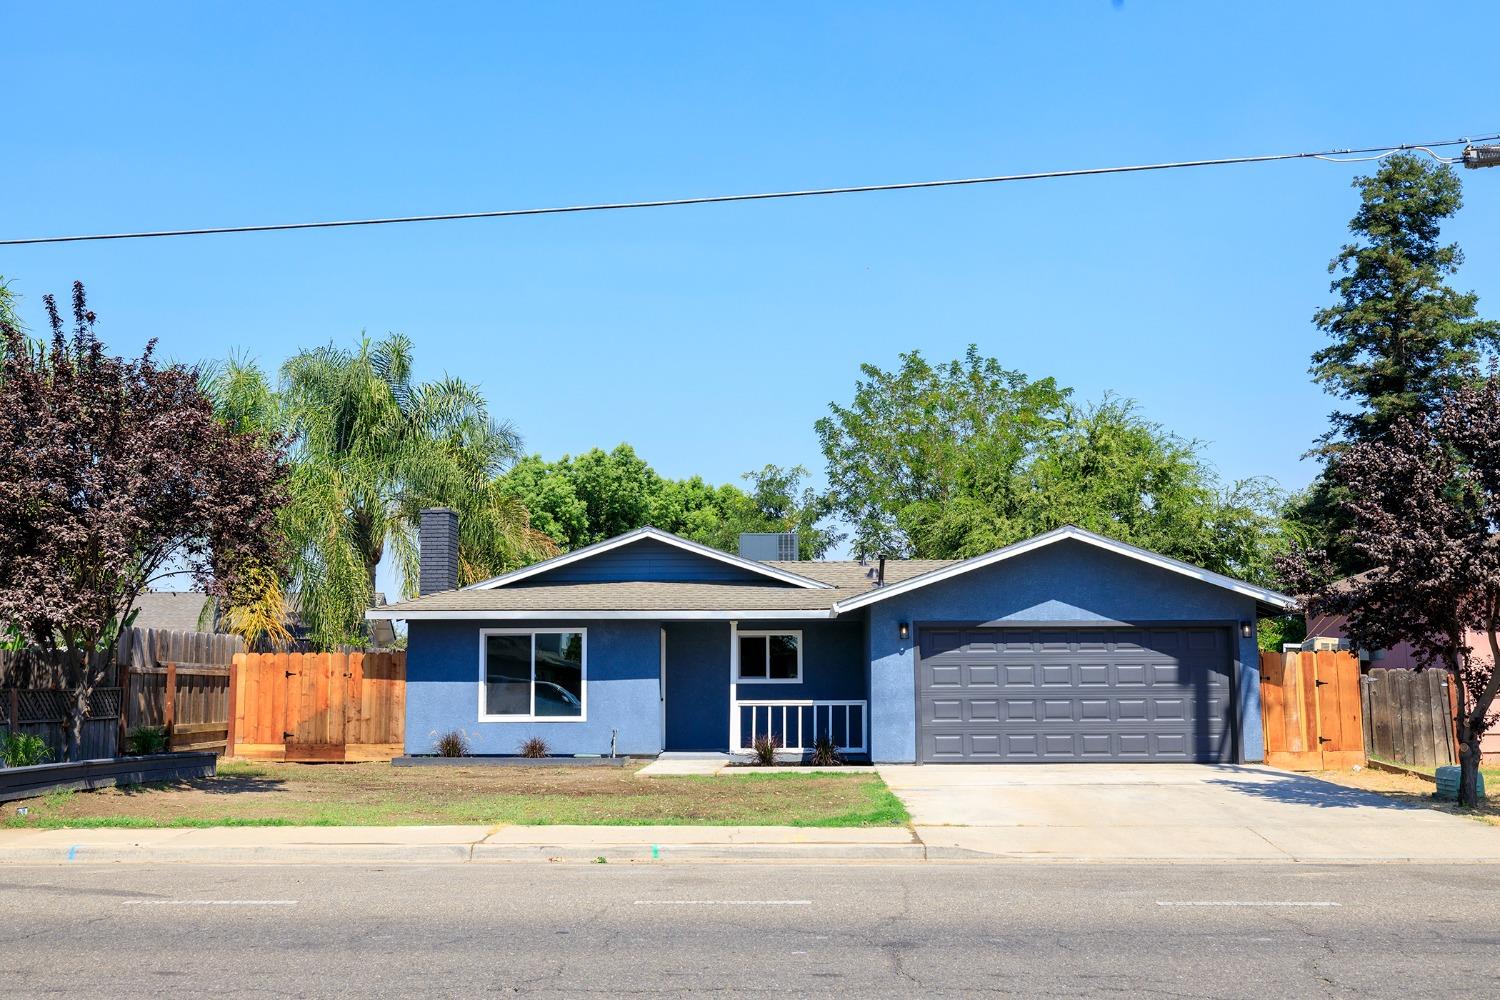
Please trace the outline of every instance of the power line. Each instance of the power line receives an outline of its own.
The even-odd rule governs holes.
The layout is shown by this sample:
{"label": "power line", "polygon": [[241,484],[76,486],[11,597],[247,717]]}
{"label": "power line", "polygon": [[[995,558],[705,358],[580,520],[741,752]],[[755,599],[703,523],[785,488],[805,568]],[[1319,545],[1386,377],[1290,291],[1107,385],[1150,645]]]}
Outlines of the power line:
{"label": "power line", "polygon": [[[967,178],[820,188],[812,189],[567,206],[377,218],[63,236],[0,239],[0,246],[5,246],[335,228],[627,210],[784,199],[1004,183],[1008,182],[1093,176],[1305,159],[1335,162],[1365,162],[1408,150],[1422,151],[1443,163],[1458,163],[1462,157],[1443,157],[1433,149],[1500,139],[1498,134],[1410,144],[1206,159],[1147,164],[1048,171]],[[1356,159],[1338,159],[1359,154],[1380,154]]]}

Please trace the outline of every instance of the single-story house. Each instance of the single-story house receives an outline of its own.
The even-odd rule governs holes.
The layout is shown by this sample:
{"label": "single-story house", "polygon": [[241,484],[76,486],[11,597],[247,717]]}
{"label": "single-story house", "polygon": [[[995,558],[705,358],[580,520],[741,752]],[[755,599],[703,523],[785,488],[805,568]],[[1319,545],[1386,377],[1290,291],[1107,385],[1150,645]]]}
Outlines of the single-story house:
{"label": "single-story house", "polygon": [[477,754],[514,755],[523,739],[542,737],[552,753],[651,755],[675,751],[746,751],[757,737],[772,736],[788,751],[808,751],[819,736],[828,737],[847,755],[883,762],[1262,761],[1257,618],[1291,609],[1290,597],[1074,527],[1065,527],[965,560],[802,561],[753,559],[720,551],[647,527],[465,588],[456,588],[457,515],[434,509],[421,522],[422,596],[368,612],[372,619],[405,620],[408,629],[406,750],[430,754],[436,734],[461,728]]}

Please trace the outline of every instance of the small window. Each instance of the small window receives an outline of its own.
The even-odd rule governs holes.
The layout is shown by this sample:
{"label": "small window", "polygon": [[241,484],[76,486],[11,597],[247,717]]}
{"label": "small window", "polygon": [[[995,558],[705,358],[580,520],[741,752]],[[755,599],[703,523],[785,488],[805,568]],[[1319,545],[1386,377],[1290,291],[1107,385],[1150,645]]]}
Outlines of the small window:
{"label": "small window", "polygon": [[776,683],[801,683],[801,632],[749,633],[741,632],[739,636],[739,666],[738,679],[744,681]]}
{"label": "small window", "polygon": [[497,630],[484,632],[480,684],[480,718],[492,720],[525,720],[580,721],[584,718],[585,640],[583,631],[544,631]]}

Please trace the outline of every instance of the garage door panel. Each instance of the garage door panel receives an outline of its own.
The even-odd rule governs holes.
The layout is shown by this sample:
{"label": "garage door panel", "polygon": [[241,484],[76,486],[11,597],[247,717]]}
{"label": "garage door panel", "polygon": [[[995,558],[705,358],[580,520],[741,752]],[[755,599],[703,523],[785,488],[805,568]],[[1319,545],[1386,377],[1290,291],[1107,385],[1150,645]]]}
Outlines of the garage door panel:
{"label": "garage door panel", "polygon": [[950,687],[955,688],[962,686],[963,668],[958,664],[934,664],[931,673],[930,686],[936,688]]}
{"label": "garage door panel", "polygon": [[1073,667],[1069,664],[1044,664],[1042,668],[1043,684],[1049,686],[1070,687],[1074,685],[1074,674]]}
{"label": "garage door panel", "polygon": [[1111,717],[1111,701],[1104,699],[1090,698],[1079,700],[1077,718],[1081,721],[1097,721],[1101,720],[1108,721]]}
{"label": "garage door panel", "polygon": [[1227,629],[1206,626],[1174,629],[979,629],[920,631],[919,701],[920,759],[935,761],[1205,761],[1233,759],[1230,680],[1232,639]]}
{"label": "garage door panel", "polygon": [[972,688],[981,687],[994,688],[998,686],[1000,671],[999,664],[976,664],[968,666],[966,675],[964,679],[968,687]]}
{"label": "garage door panel", "polygon": [[1110,685],[1110,666],[1106,663],[1081,663],[1077,665],[1076,676],[1076,682],[1079,686],[1090,687],[1104,687]]}
{"label": "garage door panel", "polygon": [[968,710],[967,717],[970,721],[995,722],[1000,721],[1000,701],[992,699],[978,700],[968,702]]}

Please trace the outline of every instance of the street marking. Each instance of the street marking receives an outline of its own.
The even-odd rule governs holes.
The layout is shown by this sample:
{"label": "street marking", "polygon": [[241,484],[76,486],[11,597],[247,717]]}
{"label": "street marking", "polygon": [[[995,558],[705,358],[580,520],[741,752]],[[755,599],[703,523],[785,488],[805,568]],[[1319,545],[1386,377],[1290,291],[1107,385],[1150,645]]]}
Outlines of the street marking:
{"label": "street marking", "polygon": [[633,905],[688,906],[733,906],[737,905],[752,906],[792,906],[811,905],[812,900],[635,900]]}
{"label": "street marking", "polygon": [[126,900],[121,904],[127,906],[283,906],[294,906],[299,901],[293,900],[236,900],[166,899],[164,900]]}
{"label": "street marking", "polygon": [[1330,901],[1157,901],[1156,905],[1163,907],[1340,907],[1341,903]]}

